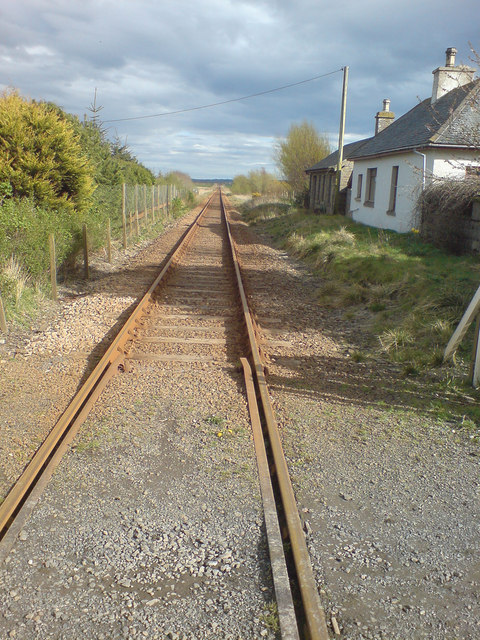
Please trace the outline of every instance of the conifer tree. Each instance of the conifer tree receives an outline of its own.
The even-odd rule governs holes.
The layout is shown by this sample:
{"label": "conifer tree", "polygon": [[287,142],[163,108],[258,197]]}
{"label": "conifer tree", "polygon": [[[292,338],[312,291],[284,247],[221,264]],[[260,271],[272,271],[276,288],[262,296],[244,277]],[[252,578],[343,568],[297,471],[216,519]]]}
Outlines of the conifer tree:
{"label": "conifer tree", "polygon": [[3,93],[0,99],[0,183],[10,184],[12,196],[17,198],[26,197],[32,198],[35,204],[52,208],[65,207],[72,210],[82,211],[88,208],[94,188],[92,168],[81,148],[79,139],[70,123],[48,104],[27,100],[14,91]]}

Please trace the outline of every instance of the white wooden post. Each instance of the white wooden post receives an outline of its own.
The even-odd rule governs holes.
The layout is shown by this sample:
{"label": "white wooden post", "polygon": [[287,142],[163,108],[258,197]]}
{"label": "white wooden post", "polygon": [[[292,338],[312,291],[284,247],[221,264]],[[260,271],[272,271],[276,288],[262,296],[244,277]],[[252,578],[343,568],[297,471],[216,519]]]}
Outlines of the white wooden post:
{"label": "white wooden post", "polygon": [[1,295],[0,296],[0,329],[3,333],[7,334],[7,324],[6,317],[4,309],[4,307]]}
{"label": "white wooden post", "polygon": [[448,343],[444,353],[444,361],[451,357],[465,335],[470,325],[480,311],[480,286],[476,292],[454,333]]}
{"label": "white wooden post", "polygon": [[471,323],[476,319],[476,324],[471,372],[472,386],[476,389],[480,384],[480,291],[480,286],[476,292],[455,331],[446,347],[443,360],[444,362],[453,355],[466,333]]}
{"label": "white wooden post", "polygon": [[477,315],[475,333],[474,348],[473,353],[471,373],[472,381],[472,387],[477,388],[480,384],[480,315]]}

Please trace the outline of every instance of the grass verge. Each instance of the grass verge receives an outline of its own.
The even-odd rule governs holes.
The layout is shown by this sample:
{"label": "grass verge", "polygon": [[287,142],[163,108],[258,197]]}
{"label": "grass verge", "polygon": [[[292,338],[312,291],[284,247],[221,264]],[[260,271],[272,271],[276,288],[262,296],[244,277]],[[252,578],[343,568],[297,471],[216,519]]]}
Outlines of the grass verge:
{"label": "grass verge", "polygon": [[445,393],[468,397],[469,408],[465,407],[465,424],[470,424],[469,420],[480,421],[480,412],[476,407],[475,393],[469,386],[467,381],[473,344],[473,325],[458,349],[454,362],[443,364],[443,350],[480,283],[480,260],[478,256],[458,256],[447,253],[421,241],[416,232],[402,234],[360,225],[343,216],[318,215],[286,204],[245,202],[238,208],[245,220],[271,239],[274,245],[306,263],[318,277],[318,285],[314,294],[319,306],[332,308],[342,312],[345,322],[358,328],[352,338],[356,362],[380,356],[399,364],[405,378],[428,373],[432,384]]}
{"label": "grass verge", "polygon": [[[422,242],[416,233],[402,234],[360,225],[342,216],[321,216],[290,207],[282,203],[244,207],[244,217],[250,223],[258,226],[274,240],[275,244],[307,263],[319,277],[319,287],[316,293],[318,302],[324,306],[346,310],[353,319],[356,314],[365,318],[368,311],[366,326],[378,349],[389,355],[391,359],[420,369],[439,365],[445,345],[480,283],[480,259],[475,256],[457,256],[448,254]],[[472,347],[472,335],[467,335],[459,350],[459,355],[468,358]]]}
{"label": "grass verge", "polygon": [[[43,236],[32,235],[29,239],[30,244],[18,240],[17,244],[7,242],[0,232],[0,293],[3,303],[8,326],[28,326],[38,313],[45,308],[47,301],[51,296],[51,290],[48,271],[49,265],[48,244]],[[150,216],[148,225],[143,222],[138,236],[134,235],[128,237],[129,247],[145,240],[153,240],[162,232],[167,224],[183,216],[196,204],[190,200],[184,203],[179,197],[172,200],[169,215],[157,216],[153,223]],[[74,280],[83,263],[80,253],[67,264],[60,264],[65,255],[63,248],[57,255],[57,263],[63,280]],[[89,244],[92,257],[96,252],[105,254],[106,232],[103,228],[103,244],[99,239],[101,235],[99,228],[89,228]],[[121,228],[112,237],[112,251],[121,251]],[[5,248],[8,244],[8,253]],[[35,257],[30,260],[30,255]],[[29,203],[23,203],[25,207]]]}

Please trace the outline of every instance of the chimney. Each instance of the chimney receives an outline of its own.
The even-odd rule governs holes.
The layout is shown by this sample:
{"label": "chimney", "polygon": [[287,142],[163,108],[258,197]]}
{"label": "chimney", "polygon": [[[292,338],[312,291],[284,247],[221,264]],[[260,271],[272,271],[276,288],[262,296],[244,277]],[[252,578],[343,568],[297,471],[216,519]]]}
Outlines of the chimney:
{"label": "chimney", "polygon": [[395,117],[394,113],[390,111],[390,99],[383,99],[383,111],[378,111],[375,117],[376,121],[375,128],[375,135],[376,135],[390,125],[393,121]]}
{"label": "chimney", "polygon": [[455,65],[455,59],[457,52],[456,48],[452,47],[446,50],[446,67],[454,67]]}
{"label": "chimney", "polygon": [[446,61],[444,67],[439,67],[432,72],[434,77],[431,103],[434,104],[437,100],[450,91],[456,88],[467,84],[472,81],[475,72],[475,68],[462,65],[455,66],[455,59],[457,51],[455,47],[451,47],[446,50]]}

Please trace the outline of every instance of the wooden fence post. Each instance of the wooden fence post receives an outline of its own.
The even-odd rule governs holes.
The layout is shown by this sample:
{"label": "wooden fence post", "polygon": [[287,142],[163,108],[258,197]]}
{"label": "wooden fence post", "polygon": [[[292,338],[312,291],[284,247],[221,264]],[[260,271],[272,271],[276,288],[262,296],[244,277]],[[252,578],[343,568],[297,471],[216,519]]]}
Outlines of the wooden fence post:
{"label": "wooden fence post", "polygon": [[107,232],[106,236],[107,252],[107,258],[108,264],[112,262],[111,241],[111,222],[110,218],[108,218],[107,223]]}
{"label": "wooden fence post", "polygon": [[167,183],[166,188],[166,210],[167,216],[169,213],[169,186]]}
{"label": "wooden fence post", "polygon": [[56,261],[55,239],[53,232],[49,236],[49,243],[50,265],[50,274],[52,293],[52,299],[56,302],[58,298],[57,287]]}
{"label": "wooden fence post", "polygon": [[155,187],[153,184],[151,187],[151,202],[152,218],[152,222],[155,223]]}
{"label": "wooden fence post", "polygon": [[480,315],[476,316],[474,340],[470,370],[470,376],[473,388],[478,388],[480,381]]}
{"label": "wooden fence post", "polygon": [[139,215],[138,206],[138,186],[136,183],[135,188],[135,216],[136,234],[138,237],[139,233],[139,220],[138,213]]}
{"label": "wooden fence post", "polygon": [[472,358],[472,363],[470,371],[472,383],[472,386],[476,388],[480,385],[480,338],[479,334],[480,330],[480,286],[477,290],[452,336],[445,349],[443,362],[453,356],[456,350],[466,333],[472,322],[476,321],[474,341],[474,346]]}
{"label": "wooden fence post", "polygon": [[444,353],[444,361],[451,357],[464,337],[470,325],[480,312],[480,286],[476,292],[456,329],[446,347]]}
{"label": "wooden fence post", "polygon": [[86,279],[89,279],[89,266],[88,245],[88,241],[87,226],[85,222],[83,225],[83,242],[84,264],[84,275]]}
{"label": "wooden fence post", "polygon": [[5,312],[3,302],[0,294],[0,329],[3,333],[7,333],[7,325]]}
{"label": "wooden fence post", "polygon": [[126,215],[126,185],[124,182],[122,185],[122,233],[123,247],[125,251],[127,248],[127,238]]}
{"label": "wooden fence post", "polygon": [[147,200],[147,187],[145,183],[143,186],[143,188],[144,212],[145,222],[148,227],[148,219]]}

